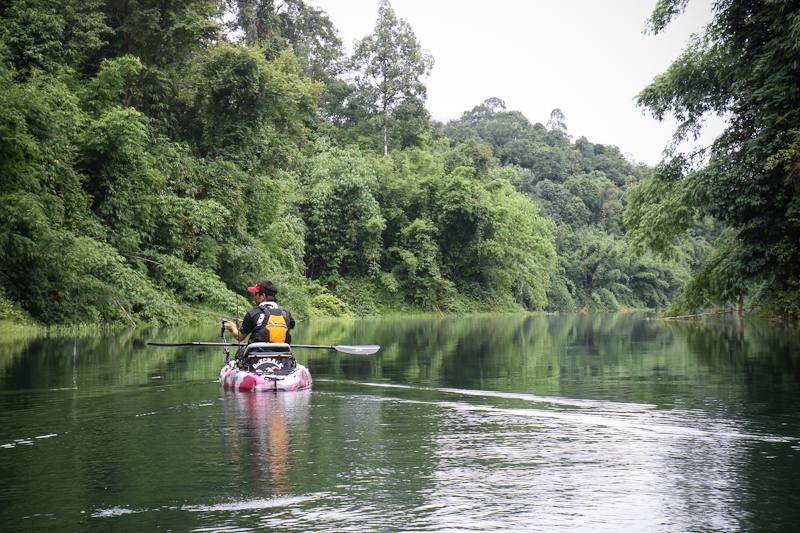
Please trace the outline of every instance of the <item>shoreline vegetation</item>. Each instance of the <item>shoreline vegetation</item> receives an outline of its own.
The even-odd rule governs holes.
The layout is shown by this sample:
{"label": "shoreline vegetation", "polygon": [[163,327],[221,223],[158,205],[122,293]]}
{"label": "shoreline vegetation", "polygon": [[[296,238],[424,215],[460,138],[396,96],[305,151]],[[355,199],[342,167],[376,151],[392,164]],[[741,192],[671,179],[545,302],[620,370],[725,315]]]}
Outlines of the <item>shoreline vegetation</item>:
{"label": "shoreline vegetation", "polygon": [[[383,316],[403,313],[558,312],[612,312],[631,309],[661,309],[665,315],[686,316],[732,306],[772,316],[800,315],[800,194],[796,178],[800,146],[800,90],[779,80],[799,79],[800,63],[775,59],[794,45],[778,6],[735,1],[715,6],[714,20],[680,58],[638,95],[638,104],[660,120],[672,114],[680,119],[675,142],[700,129],[708,112],[732,116],[727,130],[709,147],[687,155],[670,148],[656,168],[634,162],[617,147],[571,136],[564,113],[554,108],[545,124],[534,122],[493,95],[446,124],[432,120],[426,106],[426,81],[435,61],[387,0],[379,0],[374,31],[358,42],[349,57],[326,13],[300,0],[192,0],[182,3],[25,0],[0,8],[0,320],[38,325],[93,324],[177,324],[224,317],[239,318],[250,306],[242,290],[258,278],[271,278],[280,286],[279,300],[299,318]],[[658,0],[647,28],[657,35],[686,5],[679,0]],[[740,9],[748,9],[747,24],[733,24]],[[767,64],[754,72],[740,65]]]}

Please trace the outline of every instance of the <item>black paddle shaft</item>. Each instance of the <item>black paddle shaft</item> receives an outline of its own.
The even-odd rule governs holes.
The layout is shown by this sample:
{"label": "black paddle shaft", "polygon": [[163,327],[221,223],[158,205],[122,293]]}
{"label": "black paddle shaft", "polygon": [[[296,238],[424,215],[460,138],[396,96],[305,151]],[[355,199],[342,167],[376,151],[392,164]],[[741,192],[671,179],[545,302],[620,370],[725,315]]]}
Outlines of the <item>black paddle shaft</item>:
{"label": "black paddle shaft", "polygon": [[[371,355],[375,353],[380,349],[380,345],[315,345],[291,344],[291,348],[310,348],[331,349],[341,353],[345,353],[353,355]],[[196,341],[180,343],[157,342],[156,341],[147,342],[147,345],[163,347],[202,347],[225,346],[231,346],[226,342],[204,342]]]}

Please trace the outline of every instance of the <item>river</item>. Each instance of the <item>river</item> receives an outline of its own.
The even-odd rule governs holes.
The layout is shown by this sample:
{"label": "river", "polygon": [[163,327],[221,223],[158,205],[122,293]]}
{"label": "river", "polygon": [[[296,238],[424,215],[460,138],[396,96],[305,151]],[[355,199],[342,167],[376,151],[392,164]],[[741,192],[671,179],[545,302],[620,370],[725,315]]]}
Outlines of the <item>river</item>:
{"label": "river", "polygon": [[224,356],[218,348],[149,348],[147,341],[215,340],[219,327],[163,330],[140,328],[97,334],[0,337],[0,522],[3,530],[106,531],[687,531],[794,530],[800,517],[800,329],[760,322],[671,323],[632,314],[603,315],[424,317],[315,322],[298,325],[295,343],[381,344],[383,349],[375,356],[353,356],[326,350],[296,350],[297,359],[313,372],[313,389],[297,393],[225,393],[216,379]]}

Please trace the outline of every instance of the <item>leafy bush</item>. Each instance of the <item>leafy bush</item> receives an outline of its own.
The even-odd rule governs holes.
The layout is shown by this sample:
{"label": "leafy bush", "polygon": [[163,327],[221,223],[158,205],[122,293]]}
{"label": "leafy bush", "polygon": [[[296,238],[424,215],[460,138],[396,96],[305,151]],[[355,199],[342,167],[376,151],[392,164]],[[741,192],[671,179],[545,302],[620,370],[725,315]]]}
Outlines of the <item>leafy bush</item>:
{"label": "leafy bush", "polygon": [[352,312],[346,304],[323,286],[317,283],[309,283],[308,288],[312,308],[311,311],[312,316],[316,316],[343,317],[352,316]]}
{"label": "leafy bush", "polygon": [[150,256],[153,260],[149,263],[152,277],[184,301],[206,305],[229,314],[234,314],[237,309],[246,309],[249,304],[244,298],[229,290],[226,286],[215,274],[199,267],[189,264],[178,258],[151,251]]}
{"label": "leafy bush", "polygon": [[0,321],[7,321],[24,324],[32,323],[32,319],[19,305],[0,294]]}
{"label": "leafy bush", "polygon": [[355,278],[350,278],[346,279],[341,279],[333,290],[334,294],[357,316],[375,316],[380,314],[380,303],[381,299],[378,297],[376,288],[374,283],[368,280]]}
{"label": "leafy bush", "polygon": [[597,309],[612,311],[619,310],[620,306],[615,295],[608,288],[600,288],[591,292],[591,297],[595,304]]}

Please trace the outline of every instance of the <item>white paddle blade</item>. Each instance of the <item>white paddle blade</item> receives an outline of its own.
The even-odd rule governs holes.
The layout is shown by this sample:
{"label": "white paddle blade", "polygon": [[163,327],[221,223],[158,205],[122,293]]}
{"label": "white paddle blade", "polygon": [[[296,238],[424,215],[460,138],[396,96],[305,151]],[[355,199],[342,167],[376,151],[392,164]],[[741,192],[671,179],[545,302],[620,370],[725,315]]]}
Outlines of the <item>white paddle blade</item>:
{"label": "white paddle blade", "polygon": [[334,345],[333,348],[337,351],[344,353],[356,355],[370,355],[375,353],[380,350],[380,345]]}

